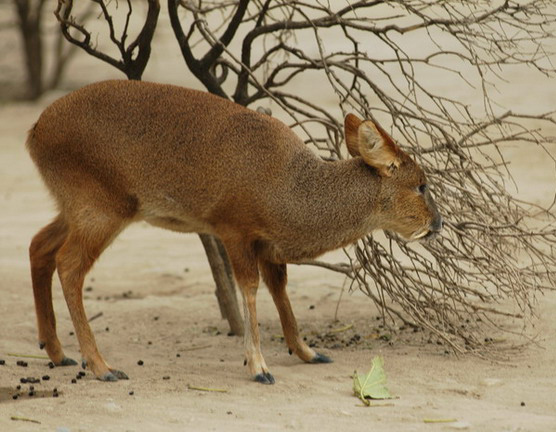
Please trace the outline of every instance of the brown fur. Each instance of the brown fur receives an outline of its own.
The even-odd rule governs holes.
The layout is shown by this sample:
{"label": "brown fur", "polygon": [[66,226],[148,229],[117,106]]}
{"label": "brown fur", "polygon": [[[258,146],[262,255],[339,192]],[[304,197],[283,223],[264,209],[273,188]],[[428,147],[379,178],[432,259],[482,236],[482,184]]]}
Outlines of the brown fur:
{"label": "brown fur", "polygon": [[107,365],[98,350],[83,309],[82,288],[84,277],[98,257],[123,228],[135,221],[144,220],[154,225],[181,232],[202,232],[217,235],[226,246],[244,301],[246,332],[246,358],[251,373],[260,382],[273,382],[260,351],[255,299],[260,274],[268,286],[279,312],[287,346],[306,362],[327,361],[326,357],[317,354],[301,340],[286,292],[286,263],[315,257],[327,251],[347,245],[374,229],[389,229],[411,239],[440,230],[441,220],[429,193],[422,194],[416,189],[426,181],[423,172],[380,127],[369,121],[362,121],[353,116],[346,118],[347,147],[358,157],[345,161],[325,162],[312,153],[290,129],[278,120],[247,109],[210,94],[173,86],[131,81],[108,81],[91,85],[63,97],[45,110],[30,133],[26,146],[59,206],[59,217],[35,236],[30,247],[31,266],[40,341],[55,364],[69,364],[57,339],[51,293],[52,273],[57,268],[84,359],[96,376],[106,380],[125,378],[125,374]]}

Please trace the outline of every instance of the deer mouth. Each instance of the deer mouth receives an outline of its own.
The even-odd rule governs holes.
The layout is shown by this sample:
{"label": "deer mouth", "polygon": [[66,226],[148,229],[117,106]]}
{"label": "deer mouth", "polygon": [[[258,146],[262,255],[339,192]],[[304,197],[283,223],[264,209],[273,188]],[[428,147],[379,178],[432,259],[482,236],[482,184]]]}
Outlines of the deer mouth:
{"label": "deer mouth", "polygon": [[410,241],[414,241],[425,242],[435,239],[438,235],[440,231],[435,231],[428,228],[428,227],[420,230],[416,232],[411,236]]}

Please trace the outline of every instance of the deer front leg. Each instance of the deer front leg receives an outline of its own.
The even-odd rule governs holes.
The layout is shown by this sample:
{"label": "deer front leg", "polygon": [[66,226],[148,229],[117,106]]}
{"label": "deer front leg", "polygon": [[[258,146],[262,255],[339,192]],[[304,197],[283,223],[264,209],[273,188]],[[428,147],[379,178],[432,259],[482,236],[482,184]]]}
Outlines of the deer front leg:
{"label": "deer front leg", "polygon": [[244,245],[239,242],[224,242],[232,265],[235,277],[242,294],[244,310],[244,330],[245,362],[253,379],[258,382],[264,384],[274,384],[275,380],[269,371],[260,349],[260,341],[259,328],[256,313],[256,298],[259,282],[259,275],[256,255],[252,245]]}
{"label": "deer front leg", "polygon": [[287,279],[287,272],[285,264],[276,264],[266,261],[261,261],[260,266],[263,279],[267,285],[271,294],[279,314],[286,343],[291,353],[294,353],[302,360],[309,363],[329,363],[333,361],[330,358],[311,349],[303,340],[299,334],[296,320],[286,291]]}

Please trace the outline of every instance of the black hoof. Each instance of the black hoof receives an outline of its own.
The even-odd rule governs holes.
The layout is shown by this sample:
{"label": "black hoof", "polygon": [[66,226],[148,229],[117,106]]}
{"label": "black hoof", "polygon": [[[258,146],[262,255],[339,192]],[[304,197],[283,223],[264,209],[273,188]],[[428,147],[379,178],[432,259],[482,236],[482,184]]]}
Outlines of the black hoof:
{"label": "black hoof", "polygon": [[312,360],[311,358],[311,363],[315,363],[313,364],[320,363],[332,363],[333,361],[331,358],[325,355],[318,353],[317,353],[315,357]]}
{"label": "black hoof", "polygon": [[116,376],[118,380],[128,380],[129,378],[125,372],[119,370],[111,369],[112,374]]}
{"label": "black hoof", "polygon": [[257,374],[254,379],[257,382],[264,384],[274,384],[275,380],[271,373],[267,372]]}
{"label": "black hoof", "polygon": [[66,357],[65,356],[62,360],[57,366],[74,366],[78,364],[76,361],[70,358]]}
{"label": "black hoof", "polygon": [[101,380],[99,381],[110,382],[114,382],[118,381],[118,379],[112,372],[108,372],[97,379]]}
{"label": "black hoof", "polygon": [[39,342],[39,346],[40,350],[43,350],[44,349],[46,344],[44,343],[46,342]]}

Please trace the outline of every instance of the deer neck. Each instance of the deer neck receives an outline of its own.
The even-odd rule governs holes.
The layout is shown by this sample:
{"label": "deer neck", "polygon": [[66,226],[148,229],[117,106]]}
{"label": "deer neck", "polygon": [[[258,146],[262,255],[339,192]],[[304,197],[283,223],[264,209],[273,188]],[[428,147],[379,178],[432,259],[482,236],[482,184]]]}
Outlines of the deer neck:
{"label": "deer neck", "polygon": [[316,158],[302,158],[294,162],[291,188],[288,203],[284,206],[283,221],[284,232],[288,233],[278,247],[277,251],[283,260],[292,261],[315,257],[327,251],[346,246],[379,226],[377,207],[381,182],[380,177],[359,158],[334,162],[324,162]]}

